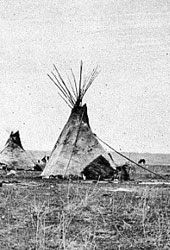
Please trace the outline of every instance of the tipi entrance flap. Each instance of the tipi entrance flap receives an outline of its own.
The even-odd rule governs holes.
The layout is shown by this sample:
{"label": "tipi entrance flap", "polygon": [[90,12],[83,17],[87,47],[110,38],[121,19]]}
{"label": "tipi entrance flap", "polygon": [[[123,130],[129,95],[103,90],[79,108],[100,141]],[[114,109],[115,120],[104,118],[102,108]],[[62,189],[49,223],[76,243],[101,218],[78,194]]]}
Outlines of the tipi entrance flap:
{"label": "tipi entrance flap", "polygon": [[114,175],[115,171],[111,166],[109,162],[101,155],[100,155],[91,162],[83,169],[82,173],[86,178],[87,179],[104,179],[109,178],[111,179]]}

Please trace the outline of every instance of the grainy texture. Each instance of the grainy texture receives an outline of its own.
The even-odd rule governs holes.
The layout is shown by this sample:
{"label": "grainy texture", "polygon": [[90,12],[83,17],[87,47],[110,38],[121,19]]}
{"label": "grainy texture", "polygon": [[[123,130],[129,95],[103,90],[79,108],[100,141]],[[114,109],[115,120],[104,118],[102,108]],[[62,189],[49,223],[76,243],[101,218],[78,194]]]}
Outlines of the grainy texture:
{"label": "grainy texture", "polygon": [[25,178],[21,177],[17,179],[2,179],[7,182],[19,182],[11,184],[4,183],[0,190],[0,244],[2,250],[17,249],[27,250],[40,249],[48,250],[53,249],[95,249],[99,250],[138,249],[170,249],[170,189],[168,185],[151,186],[135,184],[134,182],[118,184],[109,183],[63,182],[57,183],[56,180],[43,180],[35,178],[28,178],[25,174]]}

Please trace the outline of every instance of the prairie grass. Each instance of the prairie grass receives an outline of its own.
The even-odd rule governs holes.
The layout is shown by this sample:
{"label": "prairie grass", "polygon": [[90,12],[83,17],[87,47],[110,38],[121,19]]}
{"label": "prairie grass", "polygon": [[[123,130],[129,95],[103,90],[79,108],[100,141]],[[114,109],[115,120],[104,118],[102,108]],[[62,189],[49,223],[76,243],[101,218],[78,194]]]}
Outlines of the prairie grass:
{"label": "prairie grass", "polygon": [[[166,250],[170,249],[170,190],[167,186],[161,187],[150,187],[135,185],[135,188],[130,186],[115,184],[102,184],[62,183],[59,184],[54,181],[40,181],[37,186],[23,186],[18,184],[12,185],[4,185],[0,190],[0,244],[2,250],[16,249],[17,250],[48,250],[52,249],[67,250],[96,250],[121,250],[126,249],[130,250],[143,249],[162,249]],[[115,188],[122,186],[128,189],[126,191],[115,191]]]}

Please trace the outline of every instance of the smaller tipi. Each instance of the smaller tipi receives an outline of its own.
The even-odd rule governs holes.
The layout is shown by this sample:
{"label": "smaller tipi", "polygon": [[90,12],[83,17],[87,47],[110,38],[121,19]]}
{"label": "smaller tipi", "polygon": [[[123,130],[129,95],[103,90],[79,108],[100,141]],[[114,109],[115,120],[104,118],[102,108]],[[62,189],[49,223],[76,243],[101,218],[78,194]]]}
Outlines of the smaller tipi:
{"label": "smaller tipi", "polygon": [[[83,170],[99,156],[106,160],[101,163],[104,164],[102,167],[108,170],[104,171],[106,179],[111,174],[116,167],[113,161],[109,156],[97,139],[97,138],[93,133],[90,126],[87,111],[87,107],[85,103],[83,106],[82,101],[84,96],[94,80],[99,73],[98,68],[93,69],[91,73],[83,77],[82,70],[82,63],[81,61],[80,70],[80,74],[78,82],[73,72],[71,70],[73,82],[68,77],[68,82],[70,86],[66,84],[63,78],[58,70],[54,65],[55,72],[56,73],[52,72],[52,76],[49,76],[53,83],[56,85],[60,92],[61,96],[71,109],[71,113],[69,118],[60,135],[53,149],[49,159],[41,175],[47,178],[51,176],[55,176],[59,175],[64,177],[73,175],[74,176],[82,176]],[[100,174],[103,172],[99,170]],[[107,162],[106,166],[104,162]],[[98,168],[100,168],[98,163]]]}
{"label": "smaller tipi", "polygon": [[5,147],[0,153],[0,164],[2,165],[6,165],[8,169],[23,170],[27,170],[32,169],[35,165],[35,161],[34,159],[29,152],[25,151],[23,147],[21,142],[20,137],[19,131],[15,132],[11,132],[10,136],[5,145]]}

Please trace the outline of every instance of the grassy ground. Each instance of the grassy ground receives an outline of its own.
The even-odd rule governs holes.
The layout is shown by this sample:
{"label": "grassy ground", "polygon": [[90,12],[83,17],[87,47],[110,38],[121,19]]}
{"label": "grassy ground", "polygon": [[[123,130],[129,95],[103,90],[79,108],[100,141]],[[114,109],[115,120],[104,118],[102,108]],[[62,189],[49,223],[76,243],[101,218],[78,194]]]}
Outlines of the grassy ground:
{"label": "grassy ground", "polygon": [[40,180],[24,178],[14,179],[8,181],[19,181],[10,185],[5,183],[0,189],[0,245],[2,250],[42,250],[57,249],[72,250],[76,249],[81,250],[90,250],[94,249],[99,250],[124,250],[151,249],[166,250],[170,249],[170,186],[166,185],[156,186],[149,186],[132,183],[125,184],[101,183],[72,183],[64,182],[58,183],[54,180]]}

